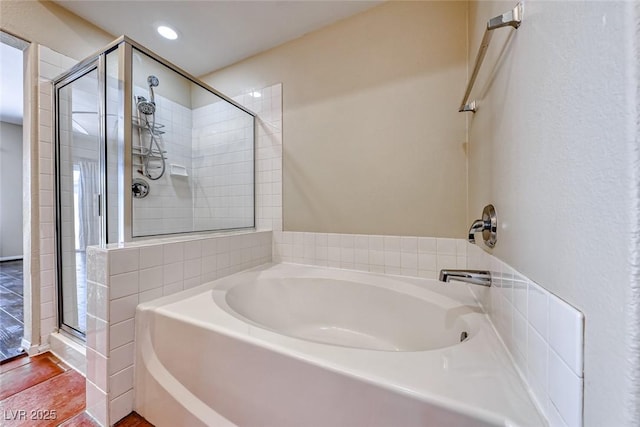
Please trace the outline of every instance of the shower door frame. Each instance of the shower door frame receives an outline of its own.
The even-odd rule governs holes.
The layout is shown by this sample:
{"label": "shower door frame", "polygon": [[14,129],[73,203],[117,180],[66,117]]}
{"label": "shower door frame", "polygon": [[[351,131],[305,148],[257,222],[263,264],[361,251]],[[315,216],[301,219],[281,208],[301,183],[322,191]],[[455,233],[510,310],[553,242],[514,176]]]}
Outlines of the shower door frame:
{"label": "shower door frame", "polygon": [[[225,232],[256,229],[257,200],[256,191],[256,170],[257,160],[256,122],[257,114],[238,103],[174,64],[168,61],[126,36],[122,36],[111,44],[122,48],[120,59],[120,82],[124,84],[124,102],[120,105],[124,107],[124,117],[133,117],[133,107],[130,101],[133,97],[133,53],[134,49],[163,65],[195,84],[217,96],[223,100],[243,111],[251,116],[253,120],[253,134],[252,138],[253,148],[253,175],[252,179],[253,187],[253,220],[252,225],[245,227],[183,232],[176,232],[153,235],[133,236],[133,197],[124,197],[119,206],[125,211],[119,214],[120,221],[118,233],[120,242],[125,242],[154,239],[163,237],[190,234],[199,234],[215,232]],[[123,133],[125,154],[124,159],[125,171],[124,190],[132,188],[132,160],[133,128],[131,120],[125,120]],[[119,196],[121,197],[127,192],[119,191]]]}
{"label": "shower door frame", "polygon": [[99,183],[100,192],[98,196],[99,236],[100,245],[105,242],[107,228],[105,211],[106,201],[106,185],[105,174],[106,170],[105,105],[106,98],[105,93],[105,71],[104,54],[82,64],[82,67],[75,67],[69,72],[53,81],[54,118],[55,122],[54,167],[54,175],[55,181],[54,190],[56,219],[55,224],[56,272],[58,295],[57,301],[58,309],[58,328],[78,338],[85,339],[86,333],[64,323],[63,290],[62,205],[60,156],[61,144],[60,131],[59,90],[76,81],[95,70],[97,71],[98,90],[97,95],[98,101],[97,105],[98,135],[99,168],[100,172]]}

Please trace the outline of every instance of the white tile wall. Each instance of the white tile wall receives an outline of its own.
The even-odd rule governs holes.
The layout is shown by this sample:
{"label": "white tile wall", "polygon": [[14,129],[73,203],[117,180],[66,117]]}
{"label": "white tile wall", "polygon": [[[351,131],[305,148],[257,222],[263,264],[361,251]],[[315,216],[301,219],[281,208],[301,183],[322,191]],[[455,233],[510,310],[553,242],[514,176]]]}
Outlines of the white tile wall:
{"label": "white tile wall", "polygon": [[[171,176],[169,172],[153,184],[154,191],[147,198],[134,200],[134,219],[136,235],[150,235],[181,231],[247,227],[253,224],[254,208],[257,229],[282,229],[282,94],[281,83],[256,91],[250,91],[254,96],[246,94],[233,98],[258,115],[255,126],[249,115],[223,101],[192,110],[157,95],[158,122],[165,125],[166,134],[159,137],[168,157],[167,167],[174,163],[186,166],[189,177]],[[255,156],[255,195],[252,170]],[[140,88],[140,94],[145,95],[146,89]],[[255,154],[253,141],[255,130]],[[134,176],[139,176],[134,170]]]}
{"label": "white tile wall", "polygon": [[198,186],[194,190],[194,223],[197,229],[214,229],[252,227],[254,223],[254,120],[250,115],[221,99],[222,100],[193,110],[193,174]]}
{"label": "white tile wall", "polygon": [[468,244],[468,267],[474,269],[491,270],[494,285],[487,289],[476,287],[472,288],[488,313],[496,329],[510,352],[519,371],[528,384],[532,395],[541,410],[546,416],[551,426],[578,427],[582,425],[583,385],[583,346],[584,318],[581,312],[550,293],[503,262],[474,245]]}
{"label": "white tile wall", "polygon": [[455,239],[400,236],[353,235],[344,234],[274,231],[274,244],[273,253],[275,262],[289,262],[373,272],[436,279],[438,270],[445,268],[466,268],[466,246]]}
{"label": "white tile wall", "polygon": [[38,50],[39,58],[38,108],[39,112],[37,120],[39,125],[38,138],[38,168],[39,172],[38,187],[32,186],[32,191],[38,191],[38,206],[32,209],[39,209],[40,267],[40,345],[46,347],[51,333],[57,330],[57,314],[55,308],[55,283],[54,218],[53,181],[54,183],[53,108],[52,79],[73,66],[77,61],[56,52],[43,46],[39,46]]}
{"label": "white tile wall", "polygon": [[[251,90],[233,99],[257,114],[256,127],[256,143],[255,162],[256,192],[255,196],[256,204],[256,229],[261,230],[270,230],[279,231],[283,230],[282,218],[282,84],[277,84],[258,90]],[[255,94],[260,94],[259,98]]]}
{"label": "white tile wall", "polygon": [[88,267],[89,272],[87,322],[87,411],[103,425],[111,424],[128,414],[133,408],[134,315],[137,304],[148,300],[177,292],[272,260],[272,245],[271,232],[264,231],[170,238],[122,245],[111,245],[106,248],[90,247],[88,251]]}
{"label": "white tile wall", "polygon": [[[151,191],[147,197],[140,199],[133,199],[133,208],[134,236],[152,236],[161,234],[181,232],[190,232],[194,230],[194,194],[196,183],[192,165],[195,153],[192,149],[192,113],[191,109],[160,95],[156,95],[156,126],[162,126],[164,134],[156,136],[162,150],[166,150],[166,172],[159,180],[151,181],[139,172],[141,161],[139,156],[133,156],[134,166],[132,172],[132,178],[142,178],[150,182]],[[149,136],[148,131],[137,128],[138,132],[134,132],[133,146],[149,148]],[[171,164],[185,166],[188,177],[171,175]],[[148,97],[148,88],[134,87],[135,94]],[[150,169],[151,176],[157,176],[161,169]],[[159,161],[150,161],[151,168],[161,166]]]}

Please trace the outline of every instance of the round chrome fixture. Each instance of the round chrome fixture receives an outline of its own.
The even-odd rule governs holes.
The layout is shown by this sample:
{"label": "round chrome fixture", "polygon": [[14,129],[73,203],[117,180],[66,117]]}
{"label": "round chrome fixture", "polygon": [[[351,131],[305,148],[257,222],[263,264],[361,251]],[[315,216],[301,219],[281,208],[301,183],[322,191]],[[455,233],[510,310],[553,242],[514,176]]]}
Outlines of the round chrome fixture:
{"label": "round chrome fixture", "polygon": [[484,242],[487,246],[491,248],[495,247],[497,240],[497,217],[496,212],[494,206],[490,204],[486,206],[483,210],[482,217],[482,221],[484,222],[485,226],[482,232]]}
{"label": "round chrome fixture", "polygon": [[132,182],[132,193],[134,198],[142,198],[146,197],[149,193],[150,189],[149,184],[143,179],[139,178],[135,178]]}

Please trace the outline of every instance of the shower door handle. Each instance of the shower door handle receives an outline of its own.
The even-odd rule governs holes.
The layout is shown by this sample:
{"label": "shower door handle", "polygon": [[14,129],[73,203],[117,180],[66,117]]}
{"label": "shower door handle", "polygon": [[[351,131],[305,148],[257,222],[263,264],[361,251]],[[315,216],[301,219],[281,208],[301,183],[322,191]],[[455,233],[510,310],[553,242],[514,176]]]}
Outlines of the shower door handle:
{"label": "shower door handle", "polygon": [[100,194],[97,195],[98,211],[98,216],[102,216],[102,195]]}

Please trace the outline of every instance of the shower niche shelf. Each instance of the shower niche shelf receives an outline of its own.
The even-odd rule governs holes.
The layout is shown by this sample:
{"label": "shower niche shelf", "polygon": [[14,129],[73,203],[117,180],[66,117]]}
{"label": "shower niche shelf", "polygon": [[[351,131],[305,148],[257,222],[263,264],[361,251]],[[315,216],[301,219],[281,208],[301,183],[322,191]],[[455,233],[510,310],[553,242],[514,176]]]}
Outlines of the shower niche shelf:
{"label": "shower niche shelf", "polygon": [[188,177],[188,174],[186,166],[181,165],[177,164],[170,164],[170,175],[173,176],[184,177]]}

